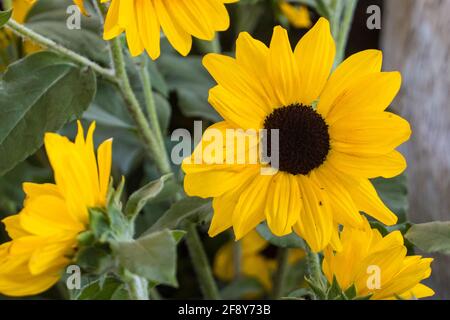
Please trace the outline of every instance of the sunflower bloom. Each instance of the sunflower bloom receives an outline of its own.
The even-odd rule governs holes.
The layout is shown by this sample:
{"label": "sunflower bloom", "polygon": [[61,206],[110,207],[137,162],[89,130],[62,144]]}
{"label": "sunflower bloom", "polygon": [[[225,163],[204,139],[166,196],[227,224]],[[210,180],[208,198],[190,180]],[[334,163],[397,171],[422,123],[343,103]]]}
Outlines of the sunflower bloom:
{"label": "sunflower bloom", "polygon": [[291,25],[297,28],[307,28],[311,27],[312,23],[310,17],[310,15],[307,6],[296,6],[292,5],[286,1],[283,0],[279,2],[279,6],[282,13],[287,19]]}
{"label": "sunflower bloom", "polygon": [[[336,248],[340,245],[336,232],[338,224],[360,227],[363,222],[361,210],[387,225],[394,225],[398,217],[383,204],[369,179],[379,177],[392,178],[405,170],[407,161],[394,149],[410,138],[411,130],[408,122],[396,115],[385,111],[401,88],[401,75],[397,72],[381,72],[382,54],[376,50],[363,51],[348,58],[330,75],[335,55],[335,44],[330,32],[329,21],[322,19],[303,37],[292,52],[286,29],[276,26],[269,48],[246,33],[241,33],[237,41],[236,58],[215,54],[206,55],[203,64],[219,84],[210,90],[209,101],[224,119],[206,130],[201,142],[192,155],[184,160],[182,167],[185,174],[184,187],[187,195],[213,199],[214,216],[209,231],[210,236],[214,236],[233,226],[237,240],[242,238],[265,219],[274,235],[283,236],[294,231],[307,241],[313,251],[321,251],[331,242]],[[266,129],[269,137],[274,128],[279,132],[279,162],[273,175],[261,174],[261,169],[272,166],[260,160],[257,164],[230,163],[218,154],[205,157],[201,163],[196,162],[196,154],[222,146],[226,154],[230,153],[229,141],[210,138],[210,131],[226,133],[240,128],[244,135],[251,129],[257,130]],[[245,150],[238,151],[238,157],[245,158],[255,146],[249,142]]]}
{"label": "sunflower bloom", "polygon": [[[277,269],[276,260],[263,256],[263,252],[270,244],[260,236],[256,231],[252,231],[241,240],[241,254],[240,267],[242,275],[252,278],[257,279],[264,288],[267,293],[272,289],[272,273]],[[220,248],[215,256],[213,270],[217,278],[225,282],[231,282],[235,277],[234,262],[233,264],[234,257],[233,242],[228,242]],[[290,249],[289,254],[288,261],[291,266],[304,257],[304,251],[300,249]]]}
{"label": "sunflower bloom", "polygon": [[0,293],[12,296],[21,296],[38,294],[48,289],[60,279],[63,268],[71,262],[71,258],[77,245],[77,235],[87,229],[89,216],[88,209],[94,207],[105,207],[111,167],[112,140],[107,140],[99,146],[96,159],[93,142],[94,122],[90,127],[85,141],[82,125],[78,122],[78,133],[74,144],[66,138],[54,133],[46,133],[45,138],[46,151],[54,172],[56,184],[43,184],[25,183],[23,187],[26,197],[23,210],[18,214],[2,220],[12,241],[0,245]]}
{"label": "sunflower bloom", "polygon": [[[405,299],[430,297],[434,295],[434,291],[420,282],[430,276],[431,272],[430,264],[434,259],[417,256],[407,256],[407,250],[404,244],[403,237],[399,231],[395,231],[384,237],[376,229],[372,229],[366,219],[363,228],[359,229],[345,227],[341,233],[343,249],[335,253],[330,247],[324,251],[323,270],[326,277],[331,284],[334,277],[344,291],[354,285],[358,296],[362,297],[369,296],[375,300],[400,298]],[[377,284],[376,276],[380,276]]]}
{"label": "sunflower bloom", "polygon": [[[129,49],[133,56],[140,55],[145,49],[152,59],[157,59],[160,54],[160,45],[161,29],[173,47],[185,57],[190,51],[192,46],[192,36],[205,40],[213,40],[216,31],[226,31],[229,27],[230,21],[229,16],[224,4],[237,2],[239,0],[111,0],[104,28],[104,40],[110,40],[125,32]],[[102,0],[103,3],[109,0]]]}

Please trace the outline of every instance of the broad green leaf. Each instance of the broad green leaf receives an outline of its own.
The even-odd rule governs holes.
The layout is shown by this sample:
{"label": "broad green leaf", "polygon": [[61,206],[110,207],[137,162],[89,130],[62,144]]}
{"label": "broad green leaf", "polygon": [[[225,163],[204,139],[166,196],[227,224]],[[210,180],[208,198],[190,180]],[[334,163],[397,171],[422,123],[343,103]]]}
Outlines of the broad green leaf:
{"label": "broad green leaf", "polygon": [[150,281],[159,284],[165,284],[173,286],[177,286],[176,274],[177,242],[180,238],[180,232],[174,233],[168,230],[164,230],[159,232],[153,233],[142,237],[136,240],[119,242],[115,243],[113,246],[121,265],[129,271]]}
{"label": "broad green leaf", "polygon": [[79,67],[51,52],[40,52],[29,56],[10,65],[0,82],[0,155],[0,175],[10,170],[18,163],[24,160],[42,146],[45,133],[57,131],[67,122],[81,115],[87,108],[95,95],[96,87],[96,79],[92,70]]}
{"label": "broad green leaf", "polygon": [[125,208],[125,213],[127,217],[134,218],[141,211],[148,202],[156,198],[163,190],[167,181],[173,178],[173,174],[169,174],[163,176],[159,179],[149,183],[132,194],[129,198]]}
{"label": "broad green leaf", "polygon": [[147,231],[143,234],[146,234],[167,228],[169,229],[173,229],[180,225],[182,221],[187,219],[197,221],[203,221],[208,215],[212,213],[211,201],[199,198],[190,197],[181,200],[177,202],[163,214],[163,216]]}
{"label": "broad green leaf", "polygon": [[9,10],[5,11],[0,11],[0,28],[2,28],[7,22],[10,18],[12,14],[12,10]]}
{"label": "broad green leaf", "polygon": [[446,254],[450,254],[450,222],[429,222],[431,223],[417,224],[412,226],[406,234],[405,237],[407,239],[417,247],[422,250],[426,252],[431,253],[436,252]]}
{"label": "broad green leaf", "polygon": [[303,240],[299,236],[294,233],[292,233],[289,235],[281,237],[278,237],[272,234],[266,223],[261,223],[256,229],[260,236],[272,244],[279,247],[288,248],[305,248],[305,244]]}
{"label": "broad green leaf", "polygon": [[82,288],[80,294],[74,299],[79,300],[128,300],[129,296],[128,292],[124,283],[117,279],[112,277],[108,277],[102,282],[98,280],[92,282]]}

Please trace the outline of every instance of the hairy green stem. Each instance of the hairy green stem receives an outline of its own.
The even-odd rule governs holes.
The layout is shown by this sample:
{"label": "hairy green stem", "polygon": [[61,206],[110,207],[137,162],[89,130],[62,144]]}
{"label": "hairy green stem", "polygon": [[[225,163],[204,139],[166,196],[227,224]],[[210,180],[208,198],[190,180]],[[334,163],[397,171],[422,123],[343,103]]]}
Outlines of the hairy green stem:
{"label": "hairy green stem", "polygon": [[130,275],[130,278],[127,283],[128,288],[131,300],[149,300],[148,289],[148,284],[147,280],[143,278],[136,275]]}
{"label": "hairy green stem", "polygon": [[289,256],[289,248],[279,248],[277,259],[277,270],[275,275],[273,291],[273,298],[278,299],[282,297],[285,293],[286,283],[286,278],[289,266],[288,260]]}
{"label": "hairy green stem", "polygon": [[200,283],[200,287],[203,295],[206,299],[218,300],[221,299],[217,286],[212,273],[208,259],[203,247],[199,236],[194,223],[188,222],[186,225],[187,232],[186,236],[186,243],[188,247],[192,263],[198,279]]}
{"label": "hairy green stem", "polygon": [[155,133],[161,148],[164,152],[161,156],[166,157],[165,161],[169,163],[167,152],[165,149],[165,145],[163,136],[161,128],[159,121],[155,102],[152,85],[150,74],[147,67],[147,57],[143,54],[139,59],[138,66],[138,70],[143,88],[147,113],[152,128]]}
{"label": "hairy green stem", "polygon": [[167,157],[161,156],[166,152],[161,147],[157,139],[148,124],[147,120],[138,100],[132,89],[126,69],[124,57],[121,42],[119,36],[110,41],[113,60],[113,65],[116,72],[116,76],[118,79],[118,86],[125,100],[129,112],[136,124],[140,135],[146,148],[148,154],[154,161],[161,174],[166,174],[171,172],[171,167]]}
{"label": "hairy green stem", "polygon": [[308,248],[306,251],[307,251],[306,257],[306,261],[308,273],[313,283],[321,287],[324,285],[322,280],[323,280],[319,256],[318,254],[313,252]]}
{"label": "hairy green stem", "polygon": [[39,44],[39,45],[57,53],[80,65],[88,67],[95,71],[98,75],[111,82],[116,83],[117,80],[114,74],[113,70],[108,69],[101,66],[87,58],[57,43],[52,40],[45,37],[23,25],[17,22],[13,19],[10,19],[5,26],[11,30],[20,37],[28,39],[35,43]]}

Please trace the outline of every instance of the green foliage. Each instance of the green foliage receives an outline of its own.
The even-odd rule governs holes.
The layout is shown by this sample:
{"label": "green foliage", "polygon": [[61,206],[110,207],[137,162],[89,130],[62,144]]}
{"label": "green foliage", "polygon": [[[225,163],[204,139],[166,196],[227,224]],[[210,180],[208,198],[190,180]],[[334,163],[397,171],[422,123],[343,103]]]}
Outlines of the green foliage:
{"label": "green foliage", "polygon": [[16,62],[10,66],[0,81],[0,135],[0,148],[2,156],[0,160],[0,176],[10,170],[18,163],[24,160],[42,146],[45,133],[57,131],[67,122],[75,117],[79,117],[89,105],[95,95],[96,87],[96,79],[94,73],[89,69],[79,67],[53,53],[47,52],[39,52]]}
{"label": "green foliage", "polygon": [[173,174],[163,175],[160,179],[151,182],[140,189],[134,192],[129,198],[126,205],[125,210],[125,215],[131,219],[134,219],[136,216],[144,207],[149,201],[153,200],[158,197],[167,185],[168,180],[173,179]]}
{"label": "green foliage", "polygon": [[289,235],[281,237],[278,237],[272,234],[266,223],[261,223],[256,229],[260,236],[272,244],[279,247],[286,248],[301,248],[305,249],[306,247],[304,241],[299,236],[294,233],[292,233]]}
{"label": "green foliage", "polygon": [[408,208],[408,200],[407,179],[405,174],[389,179],[379,178],[372,181],[374,186],[383,202],[397,215],[399,219],[398,223],[404,223],[407,219],[406,215]]}
{"label": "green foliage", "polygon": [[177,255],[176,248],[178,242],[180,238],[181,233],[167,230],[163,230],[142,237],[136,240],[122,241],[114,243],[114,251],[122,266],[132,273],[159,284],[165,284],[173,286],[177,286],[176,273],[176,259]]}
{"label": "green foliage", "polygon": [[176,228],[180,225],[182,221],[187,220],[194,222],[201,222],[205,220],[209,217],[212,212],[211,201],[199,198],[186,198],[177,202],[173,205],[163,215],[145,234],[160,230],[167,228],[171,229]]}
{"label": "green foliage", "polygon": [[405,237],[407,239],[420,249],[426,252],[431,253],[437,252],[449,255],[450,253],[450,222],[429,222],[431,223],[417,224],[412,226],[406,234]]}
{"label": "green foliage", "polygon": [[239,299],[260,294],[264,289],[258,280],[253,278],[245,277],[240,277],[223,288],[220,293],[221,297],[226,300],[231,299],[231,300],[235,299]]}
{"label": "green foliage", "polygon": [[1,28],[7,23],[10,18],[12,14],[12,10],[9,10],[5,11],[0,11],[0,28]]}
{"label": "green foliage", "polygon": [[129,294],[124,283],[118,279],[114,277],[108,277],[103,280],[97,280],[90,283],[85,286],[81,289],[79,294],[74,298],[77,300],[129,300]]}

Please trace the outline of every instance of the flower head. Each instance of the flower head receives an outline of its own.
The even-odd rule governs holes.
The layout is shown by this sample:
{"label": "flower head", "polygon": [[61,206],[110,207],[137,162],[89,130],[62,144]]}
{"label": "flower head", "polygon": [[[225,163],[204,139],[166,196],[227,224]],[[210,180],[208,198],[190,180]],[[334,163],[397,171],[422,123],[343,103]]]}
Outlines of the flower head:
{"label": "flower head", "polygon": [[[335,44],[330,31],[329,22],[323,18],[303,37],[292,52],[286,30],[276,26],[269,48],[246,33],[241,33],[237,41],[236,58],[211,53],[204,58],[205,66],[219,84],[210,90],[209,101],[224,119],[206,130],[201,142],[192,155],[184,160],[182,167],[185,173],[184,188],[188,195],[213,199],[214,215],[209,232],[212,237],[232,226],[238,240],[266,219],[271,232],[278,236],[290,234],[293,230],[306,241],[315,252],[320,251],[330,243],[338,248],[339,240],[335,233],[338,224],[360,227],[363,223],[361,210],[387,225],[394,225],[398,218],[382,203],[369,179],[379,177],[394,177],[406,169],[405,159],[395,148],[410,138],[411,130],[408,122],[396,115],[385,111],[400,89],[401,77],[398,72],[381,72],[382,54],[376,50],[363,51],[348,58],[330,76],[335,56]],[[239,135],[252,139],[252,130],[267,129],[269,139],[273,131],[279,134],[278,165],[266,161],[250,162],[228,161],[236,147],[232,139],[226,139],[226,132],[241,130]],[[247,158],[257,149],[262,150],[271,148],[257,140],[234,153],[236,158]],[[261,174],[262,169],[274,169],[273,175]],[[196,158],[199,153],[205,155],[200,163]],[[207,154],[211,150],[225,151]]]}
{"label": "flower head", "polygon": [[371,299],[391,299],[400,298],[407,299],[428,297],[434,295],[433,290],[419,282],[430,276],[431,270],[430,265],[433,259],[419,256],[407,256],[407,250],[404,244],[403,237],[399,231],[395,231],[384,237],[376,229],[372,229],[366,219],[361,229],[344,227],[341,236],[343,249],[337,253],[331,248],[326,249],[324,253],[323,270],[326,277],[331,284],[334,277],[344,291],[354,285],[359,298],[371,295]]}
{"label": "flower head", "polygon": [[[104,28],[104,37],[106,41],[118,36],[125,31],[130,52],[134,56],[141,54],[145,49],[152,59],[157,59],[160,54],[160,45],[161,29],[173,47],[182,55],[186,55],[190,52],[192,44],[192,36],[205,40],[213,40],[216,31],[223,31],[228,29],[230,22],[228,14],[224,4],[236,2],[239,0],[186,0],[182,1],[164,0],[111,0]],[[101,0],[106,3],[109,0]]]}
{"label": "flower head", "polygon": [[78,133],[74,144],[66,138],[54,133],[46,133],[45,138],[45,145],[48,157],[54,172],[55,184],[43,184],[25,183],[23,187],[26,197],[23,210],[18,214],[5,218],[3,222],[9,235],[12,240],[0,246],[0,293],[12,296],[32,295],[45,291],[59,280],[63,268],[70,263],[72,256],[77,245],[77,235],[87,229],[89,217],[88,209],[95,207],[105,207],[111,168],[112,140],[107,140],[98,147],[97,158],[94,151],[93,136],[95,128],[95,123],[91,124],[85,140],[82,126],[78,122]]}
{"label": "flower head", "polygon": [[279,1],[279,6],[282,13],[287,19],[291,25],[297,28],[309,28],[312,24],[309,12],[307,6],[295,6],[284,0]]}

